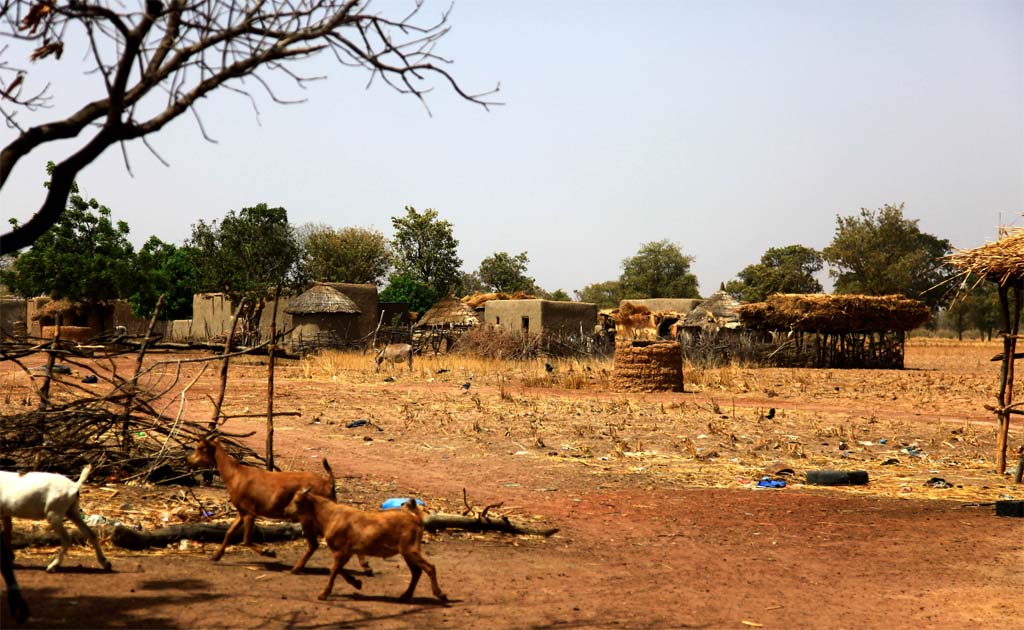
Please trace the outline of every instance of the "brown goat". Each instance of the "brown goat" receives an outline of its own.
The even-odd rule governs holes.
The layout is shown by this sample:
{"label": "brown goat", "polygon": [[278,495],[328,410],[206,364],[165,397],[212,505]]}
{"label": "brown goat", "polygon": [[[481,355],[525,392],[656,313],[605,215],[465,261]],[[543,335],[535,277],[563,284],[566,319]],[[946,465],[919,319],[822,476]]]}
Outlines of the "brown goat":
{"label": "brown goat", "polygon": [[[222,556],[232,535],[240,524],[244,524],[243,545],[262,555],[271,557],[275,555],[272,551],[262,549],[251,542],[251,534],[255,518],[259,516],[286,520],[285,509],[297,491],[304,488],[333,502],[336,497],[333,473],[326,458],[321,461],[328,475],[321,475],[310,472],[271,472],[243,464],[227,452],[216,438],[199,440],[192,454],[187,457],[189,464],[195,467],[216,467],[224,482],[231,502],[239,512],[239,516],[230,526],[221,545],[211,558],[217,562]],[[318,547],[318,529],[314,520],[309,518],[298,518],[308,545],[307,551],[292,568],[293,574],[301,570]],[[367,562],[360,556],[362,567],[368,575],[373,574]]]}
{"label": "brown goat", "polygon": [[[332,502],[312,493],[308,487],[296,493],[284,513],[292,518],[315,520],[334,556],[334,561],[326,588],[318,598],[325,601],[332,591],[336,577],[353,554],[387,558],[401,553],[411,573],[411,582],[399,600],[409,600],[413,594],[421,574],[425,570],[431,581],[433,594],[441,601],[447,601],[447,596],[439,589],[435,567],[422,557],[421,548],[423,530],[423,513],[412,498],[401,508],[372,513]],[[342,577],[356,589],[361,589],[362,582],[343,572]]]}

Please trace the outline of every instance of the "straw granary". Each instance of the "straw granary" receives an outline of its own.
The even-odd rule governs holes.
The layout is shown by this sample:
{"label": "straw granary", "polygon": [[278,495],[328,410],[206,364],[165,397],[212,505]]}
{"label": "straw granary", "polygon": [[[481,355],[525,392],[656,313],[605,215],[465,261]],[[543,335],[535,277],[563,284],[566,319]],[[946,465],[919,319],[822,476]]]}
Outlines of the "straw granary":
{"label": "straw granary", "polygon": [[[963,285],[968,289],[967,282],[972,277],[996,282],[999,287],[1003,337],[1003,349],[997,397],[998,406],[988,408],[997,415],[996,472],[1002,475],[1006,469],[1006,456],[1012,415],[1021,413],[1019,408],[1015,408],[1014,393],[1015,360],[1019,357],[1017,346],[1022,303],[1024,299],[1024,227],[1003,231],[1001,239],[970,250],[959,250],[946,257],[946,261],[960,269]],[[1019,484],[1024,476],[1024,446],[1017,464],[1015,480]]]}
{"label": "straw granary", "polygon": [[293,331],[289,340],[290,345],[307,350],[313,347],[327,347],[336,346],[361,339],[362,335],[358,325],[358,317],[363,313],[355,302],[344,293],[333,286],[326,284],[315,284],[305,292],[290,300],[284,311],[292,316]]}

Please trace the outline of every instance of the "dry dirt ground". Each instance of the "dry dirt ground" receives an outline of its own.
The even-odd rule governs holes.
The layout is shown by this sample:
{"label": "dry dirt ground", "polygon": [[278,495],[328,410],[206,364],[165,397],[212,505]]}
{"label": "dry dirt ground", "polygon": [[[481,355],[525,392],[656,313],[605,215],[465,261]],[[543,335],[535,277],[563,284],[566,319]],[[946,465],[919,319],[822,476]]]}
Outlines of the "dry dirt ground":
{"label": "dry dirt ground", "polygon": [[[552,375],[532,365],[510,364],[494,375],[453,358],[423,359],[412,373],[373,374],[369,357],[289,363],[278,370],[275,409],[301,411],[303,416],[278,418],[274,441],[278,466],[315,470],[326,455],[339,478],[339,500],[372,509],[388,496],[419,496],[435,511],[461,512],[464,492],[475,507],[504,502],[496,511],[522,523],[561,528],[552,538],[445,532],[429,536],[425,549],[451,602],[440,604],[422,581],[413,602],[397,602],[409,575],[400,559],[372,560],[377,573],[357,592],[340,580],[326,603],[315,599],[327,580],[328,552],[319,550],[303,575],[288,573],[303,544],[277,543],[275,560],[235,547],[214,565],[211,544],[130,553],[105,544],[115,571],[103,574],[87,547],[75,547],[59,573],[42,571],[53,549],[20,550],[16,570],[34,614],[26,628],[751,628],[999,628],[1016,626],[1024,616],[1024,519],[994,517],[992,502],[1003,497],[1024,498],[1024,489],[993,473],[994,424],[982,405],[992,399],[996,380],[995,343],[910,345],[907,371],[739,369],[693,370],[684,394],[628,395],[607,391],[604,364],[560,363]],[[199,519],[199,502],[223,521],[229,516],[220,480],[189,495],[177,486],[128,486],[95,478],[83,492],[83,511],[143,527]],[[265,366],[254,360],[232,368],[226,412],[255,413],[265,408]],[[806,470],[867,469],[872,479],[865,487],[821,488],[802,484]],[[187,418],[206,419],[217,378],[209,374],[188,392]],[[2,363],[6,413],[29,401],[24,377]],[[783,489],[754,488],[766,467],[779,464],[795,470]],[[262,452],[264,420],[233,419],[229,430],[257,432],[245,441]],[[1017,420],[1010,441],[1015,449],[1024,438]],[[925,486],[933,476],[945,479],[953,488]],[[4,607],[0,627],[15,626]],[[370,421],[360,428],[345,428],[356,418]]]}

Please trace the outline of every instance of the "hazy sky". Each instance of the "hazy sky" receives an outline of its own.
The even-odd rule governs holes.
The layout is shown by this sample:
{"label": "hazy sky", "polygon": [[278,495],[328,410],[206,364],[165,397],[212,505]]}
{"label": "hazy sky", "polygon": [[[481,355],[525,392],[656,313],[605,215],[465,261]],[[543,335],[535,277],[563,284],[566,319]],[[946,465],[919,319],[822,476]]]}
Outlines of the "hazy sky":
{"label": "hazy sky", "polygon": [[[377,83],[365,90],[367,76],[324,57],[308,66],[308,74],[329,74],[328,79],[287,95],[308,97],[308,103],[284,107],[259,97],[259,119],[245,98],[223,91],[198,106],[205,126],[217,144],[204,141],[193,117],[183,116],[150,141],[172,167],[165,168],[140,144],[128,146],[135,177],[128,177],[119,149],[112,149],[79,176],[80,186],[130,224],[136,246],[152,235],[180,244],[193,223],[261,202],[287,207],[291,222],[371,227],[391,236],[391,219],[407,205],[434,209],[453,224],[466,271],[494,252],[529,252],[529,272],[543,288],[572,290],[619,277],[622,261],[646,242],[669,238],[689,255],[705,296],[772,247],[798,243],[821,249],[832,240],[838,215],[905,201],[905,217],[920,220],[920,228],[966,249],[995,239],[997,225],[1024,225],[1024,1],[735,1],[456,1],[439,53],[454,60],[451,70],[468,91],[485,91],[500,82],[503,105],[489,112],[457,98],[442,84],[428,97],[432,118],[419,102]],[[65,154],[42,149],[21,161],[0,200],[0,218],[27,218],[41,203],[45,161]],[[81,50],[68,50],[59,64],[47,59],[30,67],[51,79],[57,99],[49,118],[80,104],[96,78],[78,76]],[[427,3],[426,15],[438,16],[448,2]],[[3,145],[14,136],[4,128]]]}

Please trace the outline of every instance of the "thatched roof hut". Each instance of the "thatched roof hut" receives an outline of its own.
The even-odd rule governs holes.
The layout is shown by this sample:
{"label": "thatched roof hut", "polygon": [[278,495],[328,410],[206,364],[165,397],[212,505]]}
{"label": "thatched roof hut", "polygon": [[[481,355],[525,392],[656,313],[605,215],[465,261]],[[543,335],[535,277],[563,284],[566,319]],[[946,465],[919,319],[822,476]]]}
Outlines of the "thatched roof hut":
{"label": "thatched roof hut", "polygon": [[478,325],[480,321],[474,309],[453,296],[449,295],[441,299],[425,313],[421,316],[416,324],[416,328],[447,327],[461,327]]}
{"label": "thatched roof hut", "polygon": [[810,294],[773,294],[764,302],[743,305],[738,308],[739,316],[743,324],[749,327],[767,330],[789,330],[803,332],[838,333],[838,334],[912,330],[926,323],[930,317],[930,311],[925,303],[898,295],[878,296]]}
{"label": "thatched roof hut", "polygon": [[325,284],[317,284],[290,301],[284,311],[294,315],[306,315],[331,313],[358,314],[362,312],[350,298],[337,289]]}
{"label": "thatched roof hut", "polygon": [[1012,279],[1024,278],[1024,228],[1016,228],[1009,231],[1000,239],[970,250],[959,250],[945,258],[951,264],[963,270],[964,274],[973,274],[1003,284]]}
{"label": "thatched roof hut", "polygon": [[704,300],[690,311],[683,320],[683,327],[698,327],[702,328],[711,325],[719,327],[736,327],[740,324],[739,310],[741,303],[725,291],[718,291],[708,298]]}

